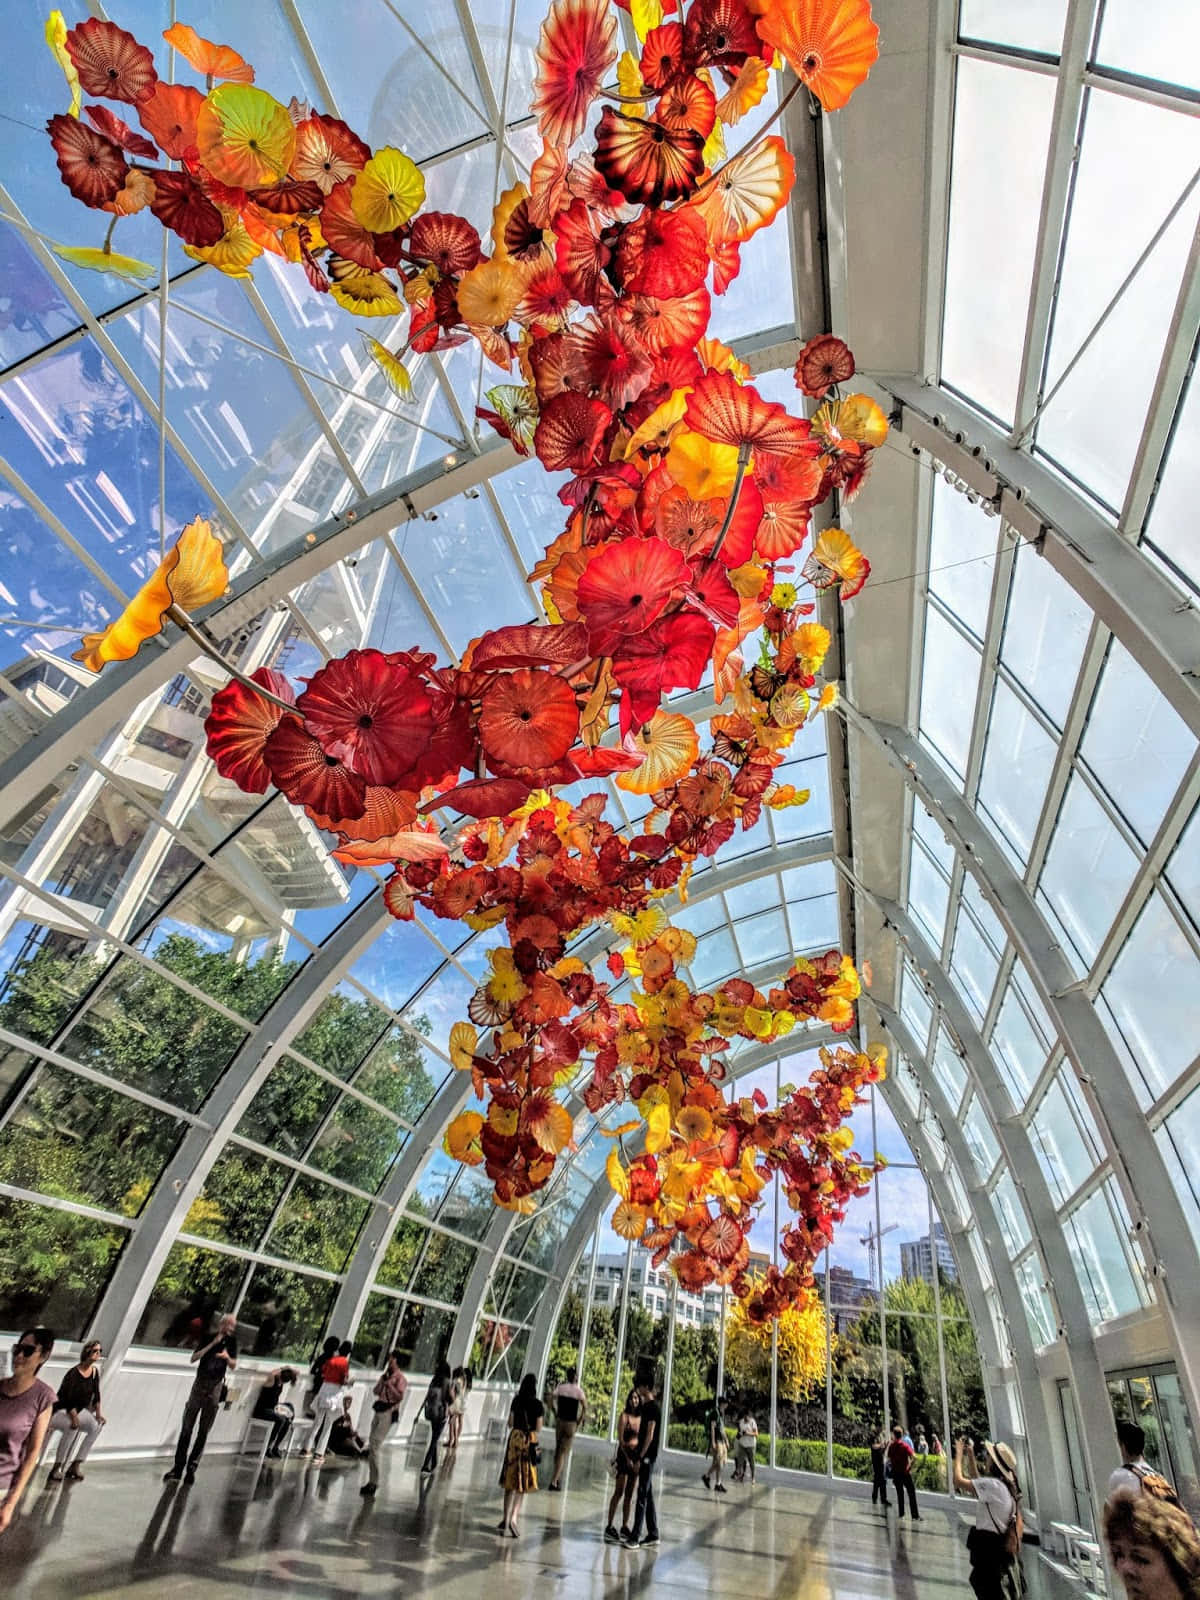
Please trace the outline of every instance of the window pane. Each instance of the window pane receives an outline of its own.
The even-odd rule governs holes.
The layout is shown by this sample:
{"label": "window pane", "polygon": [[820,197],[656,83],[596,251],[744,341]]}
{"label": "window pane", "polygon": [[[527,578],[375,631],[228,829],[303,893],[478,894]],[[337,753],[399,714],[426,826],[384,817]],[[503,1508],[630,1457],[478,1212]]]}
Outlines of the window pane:
{"label": "window pane", "polygon": [[906,966],[902,973],[900,1014],[912,1029],[915,1040],[922,1051],[926,1048],[933,1014],[932,1006],[919,979],[914,976],[911,969]]}
{"label": "window pane", "polygon": [[1192,816],[1167,866],[1166,875],[1171,887],[1182,902],[1195,927],[1200,930],[1200,808]]}
{"label": "window pane", "polygon": [[963,905],[959,915],[951,964],[951,975],[956,979],[969,1005],[979,1020],[983,1019],[997,975],[1000,957],[984,937],[977,924]]}
{"label": "window pane", "polygon": [[411,1292],[415,1295],[455,1305],[459,1303],[476,1255],[474,1247],[447,1235],[431,1231],[417,1269],[411,1282]]}
{"label": "window pane", "polygon": [[285,1155],[299,1158],[307,1146],[310,1137],[332,1104],[337,1091],[329,1082],[286,1055],[272,1069],[239,1123],[237,1132],[244,1137],[266,1145]]}
{"label": "window pane", "polygon": [[1070,781],[1042,872],[1041,887],[1078,952],[1088,963],[1096,956],[1102,939],[1113,920],[1136,870],[1137,858],[1078,773]]}
{"label": "window pane", "polygon": [[950,886],[915,839],[910,857],[908,902],[909,908],[921,924],[934,947],[940,949],[945,928]]}
{"label": "window pane", "polygon": [[992,1050],[1016,1106],[1023,1105],[1045,1063],[1047,1047],[1035,1029],[1019,999],[1015,984],[1009,981],[992,1036]]}
{"label": "window pane", "polygon": [[987,517],[941,476],[933,478],[929,588],[981,641],[986,627],[1000,524],[998,519]]}
{"label": "window pane", "polygon": [[249,1268],[245,1259],[190,1245],[173,1244],[134,1335],[137,1344],[175,1348],[196,1348],[220,1313],[232,1309],[240,1285]]}
{"label": "window pane", "polygon": [[1193,1091],[1167,1119],[1156,1136],[1175,1181],[1175,1186],[1190,1222],[1194,1238],[1200,1245],[1200,1175],[1195,1158],[1200,1146],[1200,1091]]}
{"label": "window pane", "polygon": [[1049,782],[1058,745],[1004,681],[996,681],[980,785],[980,803],[1015,849],[1023,863],[1027,860]]}
{"label": "window pane", "polygon": [[[1047,369],[1047,385],[1057,381],[1185,188],[1200,159],[1200,126],[1189,116],[1121,96],[1094,91],[1089,94]],[[1115,510],[1121,507],[1148,407],[1200,205],[1194,192],[1114,308],[1105,324],[1040,418],[1037,444]],[[1115,197],[1121,196],[1121,227],[1112,230]],[[1141,157],[1144,151],[1155,150],[1159,158],[1148,164]],[[1116,369],[1122,373],[1119,386],[1109,380]]]}
{"label": "window pane", "polygon": [[216,1160],[200,1194],[192,1204],[184,1223],[184,1231],[247,1248],[257,1248],[291,1177],[291,1169],[239,1147],[231,1147]]}
{"label": "window pane", "polygon": [[1105,0],[1097,58],[1100,63],[1126,72],[1200,90],[1200,15],[1189,5],[1178,6],[1171,0],[1150,0],[1150,4],[1139,4],[1137,0]]}
{"label": "window pane", "polygon": [[1023,1203],[1011,1175],[1005,1171],[996,1184],[992,1195],[994,1207],[1010,1256],[1016,1256],[1031,1240],[1031,1231]]}
{"label": "window pane", "polygon": [[961,779],[965,771],[980,668],[980,653],[933,605],[926,607],[925,643],[922,676],[920,735],[932,744],[954,774]]}
{"label": "window pane", "polygon": [[1174,438],[1156,493],[1148,526],[1148,536],[1156,548],[1177,566],[1194,587],[1200,587],[1200,541],[1196,540],[1191,509],[1200,497],[1200,453],[1190,446],[1200,433],[1200,382],[1193,373],[1176,426]]}
{"label": "window pane", "polygon": [[1061,48],[1067,0],[962,0],[959,25],[959,37],[1009,45],[1017,48],[1057,55]]}
{"label": "window pane", "polygon": [[80,1338],[128,1236],[124,1231],[85,1217],[0,1196],[0,1319],[5,1327],[20,1330],[37,1325],[50,1326],[63,1341]]}
{"label": "window pane", "polygon": [[249,1354],[301,1361],[307,1360],[325,1330],[326,1321],[337,1287],[333,1282],[267,1266],[258,1266],[254,1270],[238,1316],[238,1337]]}
{"label": "window pane", "polygon": [[[1004,421],[1012,422],[1033,264],[1054,93],[1054,79],[960,56],[957,63],[952,179],[948,234],[942,364],[942,377]],[[1005,216],[1004,248],[997,249],[996,215]],[[1044,12],[1041,0],[1026,0],[1026,10]]]}
{"label": "window pane", "polygon": [[1068,1238],[1074,1244],[1081,1285],[1091,1316],[1099,1322],[1123,1315],[1151,1303],[1127,1239],[1122,1237],[1116,1219],[1122,1214],[1111,1181],[1064,1220]]}
{"label": "window pane", "polygon": [[1092,621],[1092,609],[1030,544],[1022,543],[1018,546],[1000,653],[1002,661],[1029,696],[1055,724],[1062,727],[1071,699]]}
{"label": "window pane", "polygon": [[358,1231],[369,1209],[368,1203],[332,1186],[307,1177],[298,1177],[269,1234],[264,1248],[268,1253],[333,1272],[342,1272]]}
{"label": "window pane", "polygon": [[1082,758],[1144,842],[1149,844],[1195,751],[1197,743],[1185,724],[1119,642],[1113,639],[1081,745]]}
{"label": "window pane", "polygon": [[933,1059],[933,1071],[934,1077],[952,1110],[960,1104],[968,1079],[967,1069],[962,1059],[954,1048],[946,1031],[939,1028]]}
{"label": "window pane", "polygon": [[389,1119],[356,1099],[346,1096],[319,1135],[307,1158],[309,1164],[358,1187],[371,1191],[376,1190],[409,1136]]}
{"label": "window pane", "polygon": [[1132,1067],[1154,1097],[1164,1091],[1196,1055],[1196,998],[1200,993],[1200,961],[1161,895],[1154,891],[1100,991],[1113,1020],[1102,1006],[1099,1012]]}
{"label": "window pane", "polygon": [[1100,1157],[1099,1135],[1068,1068],[1063,1067],[1055,1076],[1037,1108],[1030,1125],[1031,1139],[1041,1167],[1059,1203],[1064,1203],[1092,1174]]}
{"label": "window pane", "polygon": [[1056,1339],[1056,1317],[1045,1286],[1044,1275],[1040,1261],[1035,1253],[1026,1258],[1015,1270],[1031,1337],[1035,1348],[1053,1343]]}
{"label": "window pane", "polygon": [[1000,1147],[990,1124],[985,1108],[977,1098],[973,1098],[963,1119],[964,1136],[979,1178],[986,1178],[994,1168],[1000,1157]]}
{"label": "window pane", "polygon": [[11,1120],[0,1131],[0,1181],[133,1216],[138,1214],[177,1142],[183,1126],[178,1121],[115,1092],[45,1064]]}

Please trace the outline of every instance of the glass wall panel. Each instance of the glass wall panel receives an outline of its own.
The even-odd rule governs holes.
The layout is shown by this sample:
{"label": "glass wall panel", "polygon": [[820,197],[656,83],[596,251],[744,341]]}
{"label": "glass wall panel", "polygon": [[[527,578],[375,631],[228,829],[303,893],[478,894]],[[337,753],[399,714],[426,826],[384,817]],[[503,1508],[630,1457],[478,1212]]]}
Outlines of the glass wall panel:
{"label": "glass wall panel", "polygon": [[[430,1229],[421,1257],[411,1281],[411,1291],[414,1295],[455,1305],[459,1303],[476,1255],[474,1247]],[[544,1288],[546,1280],[540,1280]]]}
{"label": "glass wall panel", "polygon": [[1094,617],[1090,607],[1032,546],[1022,542],[1018,544],[1000,654],[1001,661],[1027,695],[1057,727],[1063,726]]}
{"label": "glass wall panel", "polygon": [[1187,9],[1179,11],[1167,3],[1143,7],[1130,0],[1106,0],[1096,57],[1099,62],[1126,72],[1196,90],[1200,88],[1200,72],[1197,68],[1200,39],[1197,14]]}
{"label": "glass wall panel", "polygon": [[980,652],[931,603],[926,609],[920,721],[921,736],[959,780],[964,777],[980,669]]}
{"label": "glass wall panel", "polygon": [[1067,0],[962,0],[959,19],[959,34],[961,38],[1008,45],[1021,50],[1057,56],[1061,48]]}
{"label": "glass wall panel", "polygon": [[964,1136],[978,1175],[982,1179],[989,1175],[1000,1158],[1000,1147],[990,1123],[985,1108],[979,1098],[972,1098],[962,1119]]}
{"label": "glass wall panel", "polygon": [[1150,1295],[1128,1238],[1128,1225],[1113,1182],[1109,1180],[1100,1190],[1064,1218],[1064,1226],[1073,1245],[1082,1289],[1091,1315],[1099,1323],[1150,1305]]}
{"label": "glass wall panel", "polygon": [[1193,1236],[1200,1245],[1200,1171],[1197,1166],[1196,1153],[1200,1148],[1200,1093],[1194,1090],[1166,1120],[1157,1133],[1157,1140],[1175,1180],[1175,1186],[1191,1225]]}
{"label": "glass wall panel", "polygon": [[1023,863],[1027,860],[1044,801],[1057,749],[1054,739],[1002,679],[995,686],[978,798],[984,811]]}
{"label": "glass wall panel", "polygon": [[237,1130],[239,1134],[294,1158],[299,1158],[307,1147],[311,1137],[333,1103],[337,1091],[329,1082],[289,1056],[284,1056],[272,1069],[240,1121]]}
{"label": "glass wall panel", "polygon": [[923,984],[910,967],[905,966],[902,974],[900,1008],[901,1017],[911,1028],[917,1044],[923,1051],[927,1044],[933,1015],[933,1008]]}
{"label": "glass wall panel", "polygon": [[[246,1037],[245,1029],[152,970],[127,958],[116,969],[72,1027],[62,1048],[64,1053],[113,1077],[190,1110],[198,1108],[220,1072]],[[174,960],[180,951],[168,941],[157,954],[159,962]]]}
{"label": "glass wall panel", "polygon": [[958,917],[950,970],[970,1008],[981,1022],[986,1012],[999,967],[1000,956],[985,937],[979,925],[966,909],[965,900]]}
{"label": "glass wall panel", "polygon": [[176,1348],[197,1348],[220,1314],[233,1309],[240,1287],[250,1268],[244,1258],[185,1244],[172,1245],[135,1332],[135,1344]]}
{"label": "glass wall panel", "polygon": [[1119,640],[1113,639],[1094,699],[1080,750],[1081,758],[1094,773],[1127,821],[1146,844],[1151,841],[1195,751],[1197,740]]}
{"label": "glass wall panel", "polygon": [[61,1340],[79,1339],[89,1320],[128,1236],[123,1229],[72,1213],[0,1196],[0,1325],[19,1331],[39,1324],[51,1327]]}
{"label": "glass wall panel", "polygon": [[183,1125],[177,1120],[115,1092],[46,1064],[38,1069],[36,1080],[0,1133],[0,1182],[136,1217],[153,1185],[178,1141]]}
{"label": "glass wall panel", "polygon": [[359,991],[343,983],[325,999],[312,1022],[293,1041],[297,1052],[338,1077],[348,1078],[392,1023],[388,1014],[365,998]]}
{"label": "glass wall panel", "polygon": [[1023,1006],[1015,981],[1009,980],[992,1035],[992,1051],[1016,1107],[1023,1105],[1045,1064],[1048,1049]]}
{"label": "glass wall panel", "polygon": [[[952,175],[943,326],[942,377],[1006,423],[1012,422],[1033,264],[1054,93],[1054,80],[993,63],[958,57]],[[1062,0],[1025,0],[1016,20],[1005,6],[1004,37],[1016,26],[1023,35],[1025,18],[1062,8]],[[995,0],[972,0],[961,23],[994,31]],[[998,256],[995,246],[995,203],[1009,220],[1005,250]],[[1040,21],[1033,37],[1045,38]]]}
{"label": "glass wall panel", "polygon": [[201,1192],[189,1209],[183,1231],[246,1248],[258,1246],[292,1177],[292,1169],[233,1145],[216,1160]]}
{"label": "glass wall panel", "polygon": [[1132,880],[1138,860],[1078,772],[1070,780],[1039,884],[1079,955],[1089,964],[1094,958]]}
{"label": "glass wall panel", "polygon": [[1006,1171],[1001,1175],[992,1192],[993,1204],[1010,1256],[1016,1256],[1030,1241],[1031,1233],[1023,1202],[1010,1173]]}
{"label": "glass wall panel", "polygon": [[393,1347],[392,1334],[402,1309],[402,1302],[388,1295],[373,1293],[369,1295],[354,1337],[354,1359],[357,1364],[372,1368],[383,1369],[387,1352]]}
{"label": "glass wall panel", "polygon": [[1057,1338],[1057,1318],[1046,1288],[1044,1269],[1036,1252],[1028,1256],[1016,1266],[1016,1275],[1021,1294],[1021,1300],[1034,1346],[1038,1348],[1055,1342]]}
{"label": "glass wall panel", "polygon": [[329,1311],[337,1289],[337,1283],[261,1264],[255,1267],[238,1313],[238,1334],[244,1348],[252,1355],[302,1362],[307,1360],[325,1331]]}
{"label": "glass wall panel", "polygon": [[[415,1122],[425,1110],[446,1075],[447,1063],[424,1046],[409,1032],[396,1026],[374,1048],[354,1078],[355,1087],[409,1122]],[[422,1015],[412,1017],[410,1025],[423,1031],[429,1025]]]}
{"label": "glass wall panel", "polygon": [[307,1156],[308,1163],[357,1187],[369,1190],[377,1189],[407,1140],[408,1134],[395,1123],[351,1096],[344,1096],[329,1122],[321,1130]]}
{"label": "glass wall panel", "polygon": [[1092,1174],[1100,1159],[1101,1145],[1098,1131],[1069,1067],[1061,1067],[1051,1081],[1030,1122],[1031,1140],[1040,1165],[1059,1203],[1064,1203]]}
{"label": "glass wall panel", "polygon": [[312,1178],[298,1175],[263,1246],[267,1253],[335,1273],[343,1270],[356,1237],[370,1207],[368,1202]]}
{"label": "glass wall panel", "polygon": [[935,1081],[946,1098],[948,1104],[953,1110],[960,1104],[968,1082],[968,1074],[964,1061],[955,1048],[946,1028],[939,1028],[933,1058],[933,1073]]}
{"label": "glass wall panel", "polygon": [[1200,992],[1200,958],[1160,893],[1152,893],[1102,988],[1103,1004],[1097,1009],[1127,1063],[1136,1088],[1154,1099],[1172,1084],[1197,1053],[1196,997]]}
{"label": "glass wall panel", "polygon": [[949,900],[950,885],[921,845],[915,841],[910,856],[908,898],[908,906],[935,948],[940,948],[945,926]]}
{"label": "glass wall panel", "polygon": [[998,519],[988,518],[940,475],[933,478],[929,589],[982,642],[986,627],[1000,526]]}

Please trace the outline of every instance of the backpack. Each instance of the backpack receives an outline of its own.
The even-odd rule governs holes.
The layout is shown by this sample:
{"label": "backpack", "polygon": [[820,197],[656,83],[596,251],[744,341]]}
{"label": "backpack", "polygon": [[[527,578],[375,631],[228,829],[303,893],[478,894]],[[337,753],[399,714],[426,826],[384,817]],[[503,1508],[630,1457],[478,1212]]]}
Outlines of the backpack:
{"label": "backpack", "polygon": [[1182,1509],[1182,1504],[1176,1491],[1165,1477],[1148,1466],[1137,1466],[1131,1465],[1127,1468],[1139,1479],[1143,1492],[1152,1498]]}
{"label": "backpack", "polygon": [[444,1420],[446,1407],[444,1391],[441,1385],[431,1385],[425,1397],[423,1407],[423,1413],[426,1420],[433,1424]]}

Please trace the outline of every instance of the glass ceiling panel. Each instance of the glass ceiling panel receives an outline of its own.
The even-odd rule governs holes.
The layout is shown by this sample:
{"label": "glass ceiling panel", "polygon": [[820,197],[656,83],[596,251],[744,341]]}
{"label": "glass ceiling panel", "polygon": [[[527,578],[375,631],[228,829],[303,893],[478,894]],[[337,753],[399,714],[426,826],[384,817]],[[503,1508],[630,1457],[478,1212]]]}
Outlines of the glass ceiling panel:
{"label": "glass ceiling panel", "polygon": [[1057,744],[1019,698],[1001,679],[995,684],[979,792],[980,803],[1023,862],[1027,861],[1057,752]]}
{"label": "glass ceiling panel", "polygon": [[1060,918],[1075,948],[1089,963],[1094,958],[1137,868],[1137,858],[1078,772],[1074,775],[1068,787],[1041,877],[1041,888]]}
{"label": "glass ceiling panel", "polygon": [[1018,546],[1001,647],[1001,661],[1033,701],[1060,727],[1064,722],[1092,622],[1091,609],[1031,546],[1023,542]]}
{"label": "glass ceiling panel", "polygon": [[1145,844],[1150,842],[1196,748],[1196,741],[1184,723],[1118,640],[1114,639],[1094,698],[1080,753],[1083,760],[1098,779]]}
{"label": "glass ceiling panel", "polygon": [[921,734],[961,783],[965,773],[980,667],[980,652],[933,604],[926,607],[920,722]]}
{"label": "glass ceiling panel", "polygon": [[[1200,994],[1200,956],[1158,891],[1151,895],[1101,991],[1113,1020],[1108,1029],[1126,1060],[1136,1087],[1142,1083],[1152,1099],[1163,1093],[1197,1055],[1197,998]],[[1107,1011],[1101,1007],[1101,1017],[1108,1023]]]}
{"label": "glass ceiling panel", "polygon": [[0,223],[0,349],[0,367],[6,367],[31,353],[51,344],[77,326],[78,319],[69,306],[61,290],[44,270],[18,230],[10,225]]}
{"label": "glass ceiling panel", "polygon": [[[960,56],[957,61],[955,117],[941,371],[946,381],[1006,423],[1013,420],[1055,87],[1053,78]],[[973,8],[978,27],[1024,32],[1032,15],[1055,11],[1054,1],[1030,0],[1019,10],[994,0],[967,10],[962,29]],[[996,24],[1000,11],[1012,22]]]}
{"label": "glass ceiling panel", "polygon": [[1190,5],[1178,5],[1172,0],[1150,0],[1149,4],[1133,0],[1105,0],[1096,58],[1098,64],[1200,91],[1200,12]]}
{"label": "glass ceiling panel", "polygon": [[933,492],[929,588],[981,641],[985,632],[995,565],[995,554],[1002,525],[998,518],[988,518],[940,475],[933,478]]}
{"label": "glass ceiling panel", "polygon": [[[1200,122],[1160,106],[1094,90],[1089,94],[1045,381],[1055,384],[1188,184],[1200,160]],[[1200,204],[1200,197],[1193,193],[1044,413],[1038,427],[1036,444],[1112,509],[1120,509],[1149,403]],[[1113,200],[1121,194],[1121,228],[1113,230]]]}
{"label": "glass ceiling panel", "polygon": [[1195,537],[1194,508],[1200,499],[1200,452],[1194,448],[1194,442],[1200,435],[1200,384],[1193,374],[1182,406],[1178,414],[1173,440],[1152,504],[1147,536],[1153,547],[1167,558],[1193,589],[1200,588],[1200,541]]}
{"label": "glass ceiling panel", "polygon": [[960,0],[959,37],[1003,44],[1022,49],[1057,55],[1061,48],[1067,0]]}

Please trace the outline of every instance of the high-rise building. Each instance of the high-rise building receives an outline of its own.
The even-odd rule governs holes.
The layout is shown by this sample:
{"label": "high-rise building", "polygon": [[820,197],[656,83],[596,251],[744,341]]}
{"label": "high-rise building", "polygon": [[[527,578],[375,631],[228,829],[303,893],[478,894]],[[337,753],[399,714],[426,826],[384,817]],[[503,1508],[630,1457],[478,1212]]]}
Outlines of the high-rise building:
{"label": "high-rise building", "polygon": [[941,1222],[936,1222],[932,1232],[914,1241],[901,1242],[901,1276],[932,1281],[933,1273],[933,1263],[935,1259],[944,1278],[953,1281],[957,1280],[958,1273],[952,1250]]}

